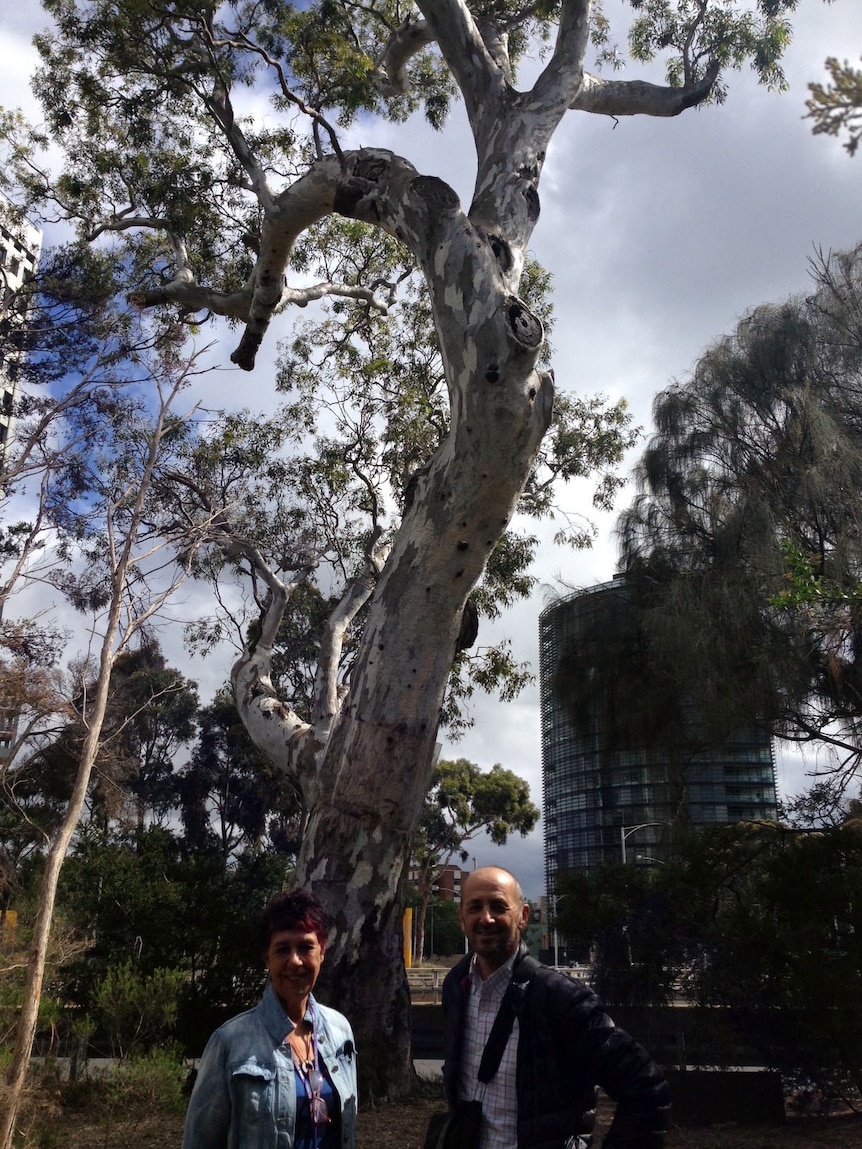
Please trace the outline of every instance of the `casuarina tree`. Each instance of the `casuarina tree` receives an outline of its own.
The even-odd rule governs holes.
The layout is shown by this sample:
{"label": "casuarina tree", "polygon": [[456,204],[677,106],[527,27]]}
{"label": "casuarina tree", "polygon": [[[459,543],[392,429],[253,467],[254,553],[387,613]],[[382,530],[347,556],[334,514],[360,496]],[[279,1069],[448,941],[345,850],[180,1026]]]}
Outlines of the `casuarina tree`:
{"label": "casuarina tree", "polygon": [[[452,0],[291,3],[189,0],[149,8],[136,0],[44,0],[55,27],[37,40],[45,62],[37,81],[49,132],[66,156],[66,169],[50,188],[28,167],[33,194],[51,196],[93,241],[116,232],[139,279],[133,300],[195,322],[214,314],[243,329],[229,358],[242,370],[252,371],[274,317],[285,307],[327,298],[326,364],[353,381],[352,405],[332,404],[329,431],[292,422],[287,439],[297,449],[316,433],[322,437],[317,463],[292,468],[265,443],[266,427],[246,438],[254,483],[281,470],[293,489],[277,493],[279,543],[265,548],[251,529],[260,510],[231,485],[240,461],[229,435],[214,433],[216,453],[179,476],[178,517],[192,515],[229,561],[246,568],[261,605],[262,617],[232,675],[236,704],[254,740],[297,782],[308,814],[296,877],[322,895],[336,919],[322,986],[352,1018],[362,1050],[366,1091],[394,1095],[409,1083],[406,984],[401,963],[400,884],[431,775],[438,725],[453,661],[474,640],[478,610],[470,598],[518,507],[548,514],[553,482],[612,465],[628,441],[624,412],[565,396],[554,409],[554,380],[543,360],[545,324],[525,276],[528,243],[540,215],[539,181],[551,138],[568,112],[669,117],[724,95],[727,72],[750,62],[765,83],[778,86],[794,0],[634,2],[629,51],[637,61],[666,60],[667,84],[601,77],[584,68],[591,38],[608,62],[618,55],[604,9],[590,0],[490,4]],[[302,715],[271,685],[270,658],[286,602],[322,563],[337,575],[336,604],[323,628],[311,712]],[[441,130],[454,99],[463,101],[475,147],[476,181],[469,207],[415,155],[353,143],[374,131],[373,117],[404,127],[405,150],[411,147],[410,113],[420,111]],[[433,356],[407,342],[379,361],[368,356],[386,316],[398,324],[398,292],[430,315],[437,335]],[[316,349],[300,340],[289,353],[284,385],[308,386]],[[542,61],[537,73],[519,88],[515,71],[533,47]],[[344,666],[345,635],[361,622],[361,635]],[[337,484],[347,503],[319,497]],[[316,394],[300,415],[322,409]]]}
{"label": "casuarina tree", "polygon": [[859,389],[862,354],[862,248],[816,261],[812,294],[754,310],[702,355],[690,377],[659,394],[654,407],[656,432],[637,470],[641,491],[621,521],[623,559],[639,607],[645,667],[700,716],[703,729],[725,735],[761,723],[774,734],[801,742],[828,743],[834,750],[835,777],[846,783],[858,774],[862,705],[862,615],[860,611],[862,499],[862,412]]}

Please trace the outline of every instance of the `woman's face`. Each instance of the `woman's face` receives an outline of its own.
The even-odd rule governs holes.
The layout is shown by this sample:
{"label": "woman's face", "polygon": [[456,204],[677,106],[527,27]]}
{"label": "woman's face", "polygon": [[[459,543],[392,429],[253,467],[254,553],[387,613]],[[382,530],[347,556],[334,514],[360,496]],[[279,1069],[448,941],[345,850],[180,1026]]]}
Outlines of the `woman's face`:
{"label": "woman's face", "polygon": [[[301,930],[282,930],[273,934],[265,956],[265,965],[269,971],[275,992],[286,1007],[303,1005],[317,980],[324,957],[324,950],[314,932],[305,932]],[[300,1020],[294,1016],[293,1020]]]}

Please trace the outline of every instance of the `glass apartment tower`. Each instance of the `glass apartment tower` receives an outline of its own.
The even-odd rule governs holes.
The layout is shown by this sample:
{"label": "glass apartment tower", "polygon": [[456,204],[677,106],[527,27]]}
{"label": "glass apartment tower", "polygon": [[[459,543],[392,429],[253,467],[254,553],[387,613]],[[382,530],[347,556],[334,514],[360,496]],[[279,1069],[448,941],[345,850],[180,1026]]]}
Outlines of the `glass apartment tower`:
{"label": "glass apartment tower", "polygon": [[777,817],[772,740],[764,729],[751,729],[723,738],[720,745],[710,741],[685,699],[670,695],[643,672],[642,643],[636,608],[624,576],[612,581],[561,599],[546,608],[540,616],[540,676],[543,776],[543,811],[547,889],[554,895],[559,874],[613,860],[644,865],[660,863],[673,835],[713,824]]}

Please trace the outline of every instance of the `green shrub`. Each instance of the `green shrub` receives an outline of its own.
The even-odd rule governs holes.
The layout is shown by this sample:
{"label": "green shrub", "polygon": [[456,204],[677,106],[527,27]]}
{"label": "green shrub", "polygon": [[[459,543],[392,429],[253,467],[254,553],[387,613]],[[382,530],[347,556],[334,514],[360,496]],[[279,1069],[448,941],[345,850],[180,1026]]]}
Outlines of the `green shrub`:
{"label": "green shrub", "polygon": [[167,1048],[158,1048],[125,1060],[105,1082],[105,1101],[107,1106],[111,1106],[135,1116],[141,1116],[156,1112],[182,1112],[187,1104],[182,1090],[188,1069],[174,1046]]}
{"label": "green shrub", "polygon": [[148,975],[140,974],[128,960],[124,965],[111,967],[96,989],[93,1012],[109,1034],[113,1055],[122,1059],[154,1042],[163,1042],[175,1023],[180,995],[188,979],[185,973],[177,970],[157,969]]}

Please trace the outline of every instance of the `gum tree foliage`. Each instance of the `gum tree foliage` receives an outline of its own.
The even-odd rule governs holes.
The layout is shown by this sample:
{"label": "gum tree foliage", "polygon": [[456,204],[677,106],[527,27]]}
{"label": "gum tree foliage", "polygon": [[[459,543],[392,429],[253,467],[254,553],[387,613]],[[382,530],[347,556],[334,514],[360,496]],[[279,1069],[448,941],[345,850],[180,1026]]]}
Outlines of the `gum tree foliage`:
{"label": "gum tree foliage", "polygon": [[[112,673],[111,690],[95,765],[95,775],[87,797],[89,821],[106,831],[113,821],[142,833],[147,825],[164,823],[175,809],[178,780],[174,772],[174,759],[194,735],[198,702],[196,685],[167,664],[156,639],[145,635],[137,647],[118,654]],[[67,800],[75,763],[86,735],[85,698],[94,689],[94,682],[85,680],[73,700],[73,716],[56,739],[44,745],[36,758],[36,787],[44,786],[46,799],[52,794],[50,779],[62,779]]]}
{"label": "gum tree foliage", "polygon": [[[797,0],[639,0],[631,5],[630,54],[637,61],[663,60],[666,85],[601,76],[585,70],[590,51],[614,61],[619,53],[601,5],[585,0],[486,3],[460,0],[373,0],[368,4],[179,0],[154,8],[135,0],[44,0],[56,27],[37,39],[45,63],[36,81],[50,135],[66,156],[63,174],[49,187],[29,154],[21,157],[35,197],[48,197],[95,242],[111,233],[126,243],[138,304],[189,319],[220,315],[242,330],[230,359],[250,371],[277,312],[322,298],[329,304],[311,342],[297,334],[280,373],[293,399],[273,421],[228,416],[176,481],[175,517],[223,546],[221,563],[245,569],[263,617],[233,672],[235,702],[254,740],[301,788],[308,819],[296,876],[321,894],[336,917],[322,988],[352,1017],[363,1053],[364,1088],[372,1095],[401,1093],[409,1083],[406,981],[401,967],[400,882],[431,775],[435,739],[454,660],[472,643],[480,608],[469,596],[484,574],[493,586],[501,565],[522,585],[530,541],[505,534],[516,508],[549,515],[555,482],[613,466],[631,438],[623,408],[565,395],[554,404],[554,380],[543,360],[544,328],[526,251],[540,212],[539,180],[550,139],[567,112],[672,117],[707,100],[722,101],[729,72],[750,63],[765,84],[781,86],[780,60]],[[478,173],[470,206],[415,156],[351,143],[379,116],[410,145],[409,114],[419,110],[440,130],[454,99],[463,101],[475,146]],[[322,629],[309,708],[300,712],[273,687],[270,670],[281,619],[292,593],[316,574],[322,591],[337,600]],[[432,315],[437,345],[409,340],[416,308]],[[518,87],[517,66],[533,45],[542,53],[536,79]],[[510,671],[505,650],[483,672],[493,680]],[[485,601],[497,610],[512,589],[503,581]],[[607,501],[615,480],[600,478],[598,498]],[[362,622],[354,650],[345,636]]]}
{"label": "gum tree foliage", "polygon": [[227,690],[220,690],[211,704],[201,709],[198,716],[199,736],[188,763],[182,769],[178,782],[179,803],[185,842],[190,849],[217,849],[226,865],[245,851],[276,850],[288,856],[296,856],[301,836],[300,806],[295,792],[266,756],[254,746]]}
{"label": "gum tree foliage", "polygon": [[136,973],[146,977],[161,967],[181,971],[184,983],[176,1034],[189,1056],[199,1056],[212,1028],[244,1008],[260,992],[264,971],[257,943],[256,922],[264,902],[283,887],[291,868],[292,858],[271,845],[239,849],[227,865],[218,844],[194,842],[163,827],[151,826],[142,835],[115,827],[106,834],[91,822],[82,824],[65,867],[57,900],[64,919],[91,943],[79,960],[67,963],[55,978],[55,994],[79,1016],[93,1013],[98,982],[132,957]]}
{"label": "gum tree foliage", "polygon": [[[3,458],[2,639],[2,682],[7,710],[18,720],[0,770],[5,824],[28,823],[25,834],[44,855],[15,1039],[0,1110],[0,1144],[5,1149],[13,1142],[38,1017],[60,872],[86,804],[107,711],[112,673],[117,659],[162,607],[185,576],[186,567],[174,560],[178,541],[154,530],[151,508],[157,469],[187,435],[186,416],[173,409],[196,369],[166,327],[120,305],[116,289],[124,268],[85,249],[68,249],[49,260],[44,272],[23,289],[26,323],[0,324],[6,348],[23,357],[21,396],[15,404],[16,432]],[[62,675],[57,670],[57,616],[48,611],[36,619],[12,615],[13,595],[34,586],[52,588],[58,599],[88,619],[89,647]],[[52,804],[38,808],[38,820],[29,820],[39,793],[39,766],[45,748],[71,722],[79,722],[84,732],[76,751],[53,779]]]}
{"label": "gum tree foliage", "polygon": [[859,591],[862,568],[862,248],[816,260],[812,294],[754,310],[703,355],[690,377],[659,394],[654,407],[656,432],[638,468],[641,493],[621,519],[623,565],[635,590],[647,661],[654,676],[700,715],[705,728],[720,736],[761,721],[776,735],[798,741],[827,741],[835,750],[835,776],[847,782],[858,768],[862,712],[862,604]]}
{"label": "gum tree foliage", "polygon": [[470,856],[464,845],[484,832],[495,845],[504,846],[515,830],[524,837],[534,829],[539,817],[539,809],[530,801],[529,783],[498,763],[485,774],[476,763],[460,758],[454,761],[442,760],[435,766],[431,784],[413,842],[412,860],[418,871],[416,885],[420,898],[416,913],[416,952],[421,955],[424,951],[425,919],[428,906],[441,873],[457,856],[462,863]]}
{"label": "gum tree foliage", "polygon": [[163,824],[175,806],[176,785],[175,759],[194,736],[199,705],[196,685],[176,670],[168,666],[157,641],[145,635],[138,647],[123,654],[115,666],[105,739],[119,769],[121,786],[126,794],[127,816],[141,834],[147,824]]}
{"label": "gum tree foliage", "polygon": [[814,83],[809,85],[810,96],[806,103],[808,110],[807,117],[813,121],[812,133],[841,137],[846,136],[843,145],[850,156],[855,155],[862,137],[862,70],[850,64],[849,60],[829,56],[824,63],[831,79],[826,84]]}

